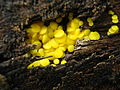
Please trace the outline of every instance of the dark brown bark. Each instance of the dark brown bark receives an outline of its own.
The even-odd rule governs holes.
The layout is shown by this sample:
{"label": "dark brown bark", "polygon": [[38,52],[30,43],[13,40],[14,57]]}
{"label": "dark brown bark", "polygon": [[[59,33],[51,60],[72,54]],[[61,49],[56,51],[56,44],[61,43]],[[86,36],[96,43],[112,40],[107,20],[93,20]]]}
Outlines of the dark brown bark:
{"label": "dark brown bark", "polygon": [[[0,4],[1,8],[0,7],[1,12],[0,17],[0,58],[0,89],[7,90],[7,89],[16,90],[49,90],[53,89],[60,90],[89,90],[93,89],[106,90],[115,90],[120,89],[120,33],[110,36],[106,35],[108,29],[112,24],[110,18],[107,14],[107,11],[110,9],[114,10],[117,15],[120,15],[119,7],[120,7],[119,1],[115,0],[83,0],[85,1],[77,0],[37,0],[31,0],[30,2],[26,0],[18,0],[11,2],[6,1],[2,0]],[[65,58],[69,63],[55,67],[47,66],[49,67],[37,67],[33,69],[29,70],[26,67],[32,62],[36,60],[36,58],[25,58],[24,55],[25,53],[34,48],[34,46],[24,44],[26,34],[23,29],[28,26],[32,23],[39,19],[48,22],[64,14],[67,16],[68,12],[70,12],[73,11],[76,17],[80,17],[83,18],[90,15],[95,19],[95,25],[90,29],[93,31],[98,31],[101,35],[101,39],[97,41],[88,41],[76,47],[82,47],[78,50],[76,50],[72,53],[67,53]],[[99,8],[95,13],[91,11],[97,8]],[[99,12],[96,17],[95,14],[96,12]],[[9,88],[3,88],[4,85]],[[119,26],[119,22],[117,25]]]}

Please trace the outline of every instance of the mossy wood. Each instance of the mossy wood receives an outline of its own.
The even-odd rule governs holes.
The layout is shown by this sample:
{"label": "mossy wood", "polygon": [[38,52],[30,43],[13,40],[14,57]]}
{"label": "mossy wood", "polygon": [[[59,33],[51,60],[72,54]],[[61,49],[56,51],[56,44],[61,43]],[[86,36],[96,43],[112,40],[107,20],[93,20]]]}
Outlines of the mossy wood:
{"label": "mossy wood", "polygon": [[[113,35],[109,36],[108,37],[106,33],[112,24],[111,20],[107,13],[107,11],[112,9],[120,18],[120,1],[118,0],[61,0],[30,0],[32,1],[18,0],[13,1],[5,0],[1,0],[0,3],[0,75],[0,89],[3,90],[10,90],[8,89],[15,90],[49,90],[53,89],[58,90],[85,90],[98,89],[103,90],[103,89],[107,90],[111,89],[113,90],[120,89],[120,37],[120,33]],[[38,57],[32,58],[27,58],[23,56],[30,50],[34,48],[34,46],[28,45],[25,44],[26,33],[25,33],[24,29],[30,25],[30,24],[39,20],[43,20],[46,23],[55,19],[60,16],[66,15],[70,12],[74,12],[75,16],[80,18],[91,17],[95,21],[95,25],[90,29],[97,31],[101,34],[101,39],[97,41],[86,41],[76,47],[80,47],[80,50],[76,50],[70,54],[66,54],[65,58],[69,62],[64,65],[60,65],[56,67],[50,67],[52,66],[44,67],[38,67],[28,70],[27,66],[32,62],[39,58]],[[119,22],[117,25],[120,27]],[[2,86],[6,85],[6,87]]]}

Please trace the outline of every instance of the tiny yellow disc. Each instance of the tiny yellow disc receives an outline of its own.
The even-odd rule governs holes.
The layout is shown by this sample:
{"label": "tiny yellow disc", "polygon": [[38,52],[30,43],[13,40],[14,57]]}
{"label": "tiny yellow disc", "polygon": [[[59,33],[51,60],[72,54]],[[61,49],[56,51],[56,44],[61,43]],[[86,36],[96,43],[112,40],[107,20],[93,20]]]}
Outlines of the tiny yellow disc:
{"label": "tiny yellow disc", "polygon": [[61,63],[62,64],[66,64],[68,62],[66,60],[62,60]]}
{"label": "tiny yellow disc", "polygon": [[68,47],[68,51],[71,52],[75,51],[74,50],[74,45],[69,45]]}
{"label": "tiny yellow disc", "polygon": [[80,32],[79,36],[78,34],[78,39],[83,39],[83,38],[85,34],[84,32]]}
{"label": "tiny yellow disc", "polygon": [[55,64],[59,64],[60,60],[58,59],[54,59],[53,62]]}
{"label": "tiny yellow disc", "polygon": [[111,10],[109,10],[108,14],[113,15],[114,15],[114,12]]}
{"label": "tiny yellow disc", "polygon": [[37,53],[37,56],[44,56],[44,49],[42,48],[40,48]]}
{"label": "tiny yellow disc", "polygon": [[51,64],[51,66],[55,67],[56,65],[55,64]]}
{"label": "tiny yellow disc", "polygon": [[47,27],[45,26],[43,26],[40,32],[40,34],[45,34],[47,31]]}
{"label": "tiny yellow disc", "polygon": [[27,69],[32,69],[33,68],[41,65],[41,61],[39,60],[37,61],[36,61],[32,63],[29,65],[28,65]]}
{"label": "tiny yellow disc", "polygon": [[88,26],[93,26],[95,24],[92,22],[87,23],[90,25]]}
{"label": "tiny yellow disc", "polygon": [[48,43],[43,44],[43,48],[46,49],[50,49],[51,47],[51,46],[50,42],[46,42]]}
{"label": "tiny yellow disc", "polygon": [[62,58],[64,54],[62,50],[58,49],[56,51],[55,49],[54,56],[56,58]]}
{"label": "tiny yellow disc", "polygon": [[112,22],[116,24],[117,23],[120,21],[117,19],[113,19]]}
{"label": "tiny yellow disc", "polygon": [[54,48],[58,48],[59,44],[56,42],[54,38],[50,40],[51,46]]}
{"label": "tiny yellow disc", "polygon": [[85,36],[89,35],[90,33],[90,29],[85,29],[83,32]]}
{"label": "tiny yellow disc", "polygon": [[100,38],[100,34],[99,33],[95,31],[96,32],[90,32],[89,37],[90,40],[99,40]]}
{"label": "tiny yellow disc", "polygon": [[75,41],[67,37],[66,41],[67,45],[74,45],[75,43]]}
{"label": "tiny yellow disc", "polygon": [[75,30],[71,27],[67,27],[67,32],[73,32]]}
{"label": "tiny yellow disc", "polygon": [[50,27],[55,30],[57,29],[58,25],[56,22],[50,22]]}
{"label": "tiny yellow disc", "polygon": [[111,29],[116,30],[120,29],[119,28],[117,25],[113,25],[112,24]]}
{"label": "tiny yellow disc", "polygon": [[54,32],[54,36],[57,38],[61,38],[60,37],[64,36],[64,34],[65,34],[63,30],[57,30]]}
{"label": "tiny yellow disc", "polygon": [[35,33],[39,32],[40,30],[40,26],[36,24],[32,24],[31,27],[32,30],[31,31]]}
{"label": "tiny yellow disc", "polygon": [[45,43],[49,41],[50,39],[48,35],[49,34],[44,34],[42,38],[42,43]]}
{"label": "tiny yellow disc", "polygon": [[68,34],[68,38],[72,40],[76,40],[78,36],[77,36],[73,34]]}
{"label": "tiny yellow disc", "polygon": [[50,64],[50,61],[47,59],[44,59],[40,60],[40,63],[42,67],[46,66]]}
{"label": "tiny yellow disc", "polygon": [[35,47],[39,49],[42,45],[40,41],[38,40],[34,41],[32,44],[38,45],[36,46],[38,47]]}
{"label": "tiny yellow disc", "polygon": [[35,56],[37,54],[38,50],[39,49],[33,49],[35,50],[31,50],[30,53]]}
{"label": "tiny yellow disc", "polygon": [[92,22],[92,19],[91,18],[87,18],[87,22]]}
{"label": "tiny yellow disc", "polygon": [[62,17],[60,17],[56,19],[56,22],[59,23],[62,21]]}
{"label": "tiny yellow disc", "polygon": [[82,26],[83,25],[83,21],[79,21],[79,26]]}
{"label": "tiny yellow disc", "polygon": [[113,15],[112,18],[113,19],[118,19],[118,16],[117,15]]}

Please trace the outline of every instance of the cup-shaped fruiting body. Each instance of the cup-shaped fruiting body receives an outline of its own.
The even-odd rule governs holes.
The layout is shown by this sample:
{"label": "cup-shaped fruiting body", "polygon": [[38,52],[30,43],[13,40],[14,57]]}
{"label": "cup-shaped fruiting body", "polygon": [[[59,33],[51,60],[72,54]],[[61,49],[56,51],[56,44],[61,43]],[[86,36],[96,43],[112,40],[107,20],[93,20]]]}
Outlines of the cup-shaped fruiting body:
{"label": "cup-shaped fruiting body", "polygon": [[99,33],[95,31],[96,32],[90,32],[89,36],[90,40],[99,40],[100,38],[100,34]]}
{"label": "cup-shaped fruiting body", "polygon": [[111,16],[112,22],[113,23],[117,24],[119,21],[117,14],[116,16],[115,13],[111,10],[109,10],[108,14],[113,15]]}
{"label": "cup-shaped fruiting body", "polygon": [[91,18],[87,18],[87,21],[89,26],[93,26],[94,24]]}
{"label": "cup-shaped fruiting body", "polygon": [[42,67],[46,66],[50,64],[50,61],[47,59],[41,59],[43,60],[39,60],[34,62],[27,67],[29,69],[40,66]]}
{"label": "cup-shaped fruiting body", "polygon": [[107,35],[110,35],[115,34],[119,32],[119,27],[116,25],[112,25],[109,30],[108,29]]}

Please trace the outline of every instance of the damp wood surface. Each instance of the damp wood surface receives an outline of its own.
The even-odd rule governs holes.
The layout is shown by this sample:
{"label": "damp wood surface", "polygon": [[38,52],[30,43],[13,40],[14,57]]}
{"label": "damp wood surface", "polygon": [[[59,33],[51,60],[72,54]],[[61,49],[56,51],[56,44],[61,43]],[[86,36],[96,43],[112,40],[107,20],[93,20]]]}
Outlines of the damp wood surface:
{"label": "damp wood surface", "polygon": [[[0,46],[0,89],[3,90],[53,90],[93,90],[91,89],[100,90],[115,90],[120,89],[120,37],[120,33],[110,36],[108,36],[105,34],[112,23],[109,22],[109,17],[104,14],[106,10],[113,9],[118,16],[120,16],[120,0],[83,0],[85,1],[77,0],[57,0],[59,1],[53,0],[35,0],[29,1],[25,0],[7,1],[1,0],[0,3]],[[26,58],[24,55],[31,49],[35,47],[24,43],[26,35],[24,31],[24,27],[28,25],[37,20],[42,20],[46,22],[54,19],[58,17],[72,11],[78,17],[84,18],[86,16],[92,16],[96,23],[94,27],[90,28],[93,30],[97,30],[102,36],[100,40],[96,41],[86,41],[85,44],[76,46],[81,48],[76,50],[71,54],[66,54],[65,59],[69,61],[67,64],[54,67],[49,66],[47,67],[38,67],[28,70],[27,67],[30,63],[36,60],[36,58]],[[91,11],[98,7],[99,7],[96,12],[100,12],[97,15]],[[6,87],[2,86],[6,85]]]}

